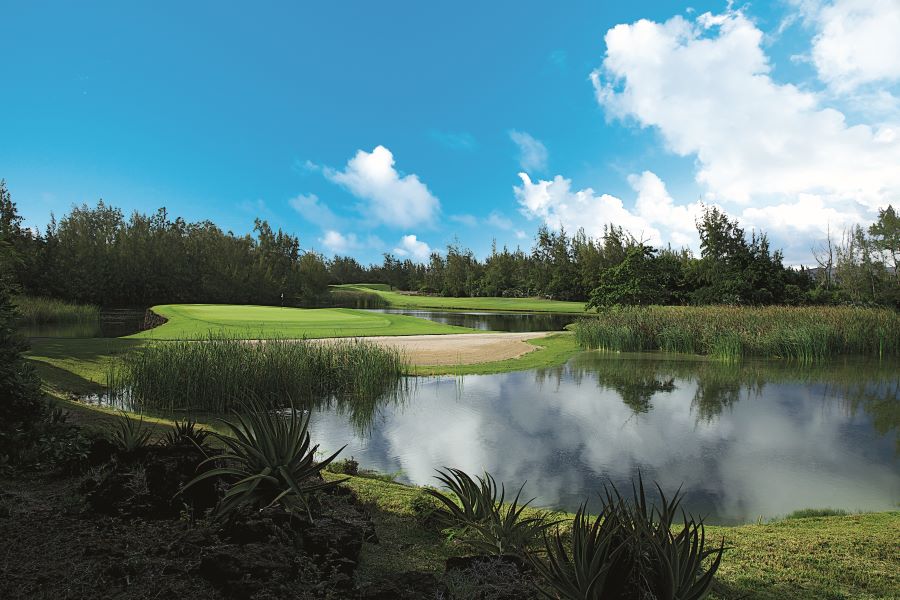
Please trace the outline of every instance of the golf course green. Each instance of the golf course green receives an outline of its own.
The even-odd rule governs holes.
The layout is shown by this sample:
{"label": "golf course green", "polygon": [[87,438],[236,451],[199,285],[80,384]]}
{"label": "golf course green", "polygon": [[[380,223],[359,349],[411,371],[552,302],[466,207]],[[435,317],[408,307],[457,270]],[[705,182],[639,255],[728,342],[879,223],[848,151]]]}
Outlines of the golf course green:
{"label": "golf course green", "polygon": [[396,336],[429,334],[478,333],[473,329],[441,324],[423,319],[401,315],[375,313],[345,308],[306,309],[248,305],[182,304],[152,306],[155,313],[166,318],[167,322],[155,328],[139,332],[130,338],[168,340],[201,339],[213,334],[246,339],[355,337],[360,336]]}
{"label": "golf course green", "polygon": [[586,313],[585,303],[534,298],[480,297],[447,297],[412,294],[393,291],[385,284],[345,284],[332,287],[336,288],[376,294],[385,300],[391,307],[402,308],[469,310],[523,312],[571,313]]}

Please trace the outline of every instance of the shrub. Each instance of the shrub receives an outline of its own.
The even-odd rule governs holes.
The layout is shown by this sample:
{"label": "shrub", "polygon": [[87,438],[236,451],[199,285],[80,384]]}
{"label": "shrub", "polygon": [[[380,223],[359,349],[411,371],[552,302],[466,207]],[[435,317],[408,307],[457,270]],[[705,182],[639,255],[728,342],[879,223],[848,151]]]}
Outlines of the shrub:
{"label": "shrub", "polygon": [[188,446],[200,448],[204,447],[210,435],[209,431],[198,428],[196,422],[189,420],[185,420],[175,422],[172,429],[164,435],[163,444],[167,446]]}
{"label": "shrub", "polygon": [[0,280],[0,436],[0,455],[10,451],[9,445],[3,442],[18,431],[30,428],[45,415],[46,406],[41,396],[39,379],[32,365],[24,359],[23,354],[28,348],[26,340],[16,332],[15,327],[18,314],[5,284]]}
{"label": "shrub", "polygon": [[323,481],[320,472],[333,461],[343,448],[318,463],[314,460],[319,445],[312,446],[308,429],[309,413],[299,416],[292,406],[288,417],[254,402],[239,411],[234,411],[234,421],[222,419],[222,423],[230,430],[230,436],[212,432],[226,447],[224,455],[210,457],[200,465],[215,463],[218,467],[197,476],[185,486],[185,490],[208,478],[223,477],[230,480],[230,487],[216,508],[216,515],[227,518],[241,508],[260,509],[279,504],[292,513],[301,509],[312,519],[309,498],[313,492],[334,486],[342,481]]}
{"label": "shrub", "polygon": [[137,421],[122,411],[116,422],[110,428],[110,436],[113,442],[120,451],[126,454],[131,454],[147,446],[149,443],[152,433],[149,428],[144,427],[143,419],[142,415]]}
{"label": "shrub", "polygon": [[[724,551],[724,540],[717,548],[706,548],[705,525],[682,511],[682,527],[676,534],[671,530],[680,504],[680,494],[676,493],[670,501],[657,485],[660,497],[659,507],[648,503],[641,477],[631,502],[626,502],[614,487],[606,490],[600,514],[591,522],[584,504],[578,510],[572,523],[570,535],[566,537],[558,528],[553,536],[544,536],[545,559],[530,552],[528,559],[547,589],[540,589],[546,597],[579,600],[623,599],[699,600],[708,594]],[[704,562],[711,558],[704,568]]]}
{"label": "shrub", "polygon": [[524,484],[509,504],[504,504],[505,488],[502,483],[498,491],[494,478],[488,473],[477,477],[477,482],[462,470],[449,468],[444,471],[439,471],[436,477],[452,492],[456,499],[434,489],[426,488],[424,492],[442,503],[444,509],[436,515],[447,526],[461,528],[460,539],[475,550],[496,555],[523,553],[530,544],[537,539],[544,530],[552,525],[543,514],[525,518],[522,514],[533,499],[520,505],[519,500]]}

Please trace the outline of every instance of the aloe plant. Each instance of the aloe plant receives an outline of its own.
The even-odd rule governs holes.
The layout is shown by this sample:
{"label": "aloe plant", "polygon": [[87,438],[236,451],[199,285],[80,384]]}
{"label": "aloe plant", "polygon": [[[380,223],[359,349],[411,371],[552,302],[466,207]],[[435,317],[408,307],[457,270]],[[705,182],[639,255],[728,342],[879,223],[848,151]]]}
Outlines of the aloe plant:
{"label": "aloe plant", "polygon": [[320,473],[343,449],[320,461],[314,460],[319,445],[312,445],[308,429],[309,413],[298,416],[298,412],[291,407],[288,417],[268,410],[256,403],[251,403],[244,409],[234,411],[234,420],[220,419],[229,430],[229,434],[211,433],[225,445],[225,453],[207,458],[200,466],[213,462],[219,466],[199,475],[186,485],[184,490],[208,478],[223,477],[233,481],[216,508],[216,514],[221,517],[227,517],[240,508],[262,509],[278,504],[290,511],[302,510],[311,518],[309,497],[313,492],[334,486],[345,480],[323,481]]}
{"label": "aloe plant", "polygon": [[126,453],[132,453],[148,445],[152,433],[149,428],[144,427],[143,419],[142,415],[138,420],[133,419],[127,414],[122,412],[112,428],[110,433],[113,443],[122,451]]}
{"label": "aloe plant", "polygon": [[209,431],[197,427],[197,423],[191,420],[175,421],[172,430],[166,433],[163,441],[166,446],[195,446],[202,449],[210,435]]}
{"label": "aloe plant", "polygon": [[447,525],[462,528],[461,539],[471,547],[478,551],[499,555],[511,553],[520,554],[547,528],[554,525],[542,514],[532,517],[523,517],[523,512],[534,499],[519,504],[524,483],[510,503],[505,503],[505,487],[502,483],[499,490],[493,477],[487,473],[474,479],[461,470],[448,468],[444,471],[438,470],[437,478],[453,493],[457,500],[435,489],[426,489],[425,492],[440,501],[444,508],[437,515]]}
{"label": "aloe plant", "polygon": [[633,502],[626,502],[614,487],[606,488],[600,513],[592,522],[588,516],[585,503],[581,505],[572,523],[571,534],[567,537],[557,529],[553,536],[544,536],[545,558],[529,553],[528,558],[543,584],[539,591],[548,598],[579,600],[617,600],[653,598],[660,600],[700,600],[708,594],[725,549],[724,542],[713,548],[706,547],[705,529],[702,519],[697,520],[681,511],[682,527],[674,534],[672,528],[681,503],[680,489],[669,500],[657,484],[660,499],[659,506],[649,503],[640,475],[637,486],[633,486]]}

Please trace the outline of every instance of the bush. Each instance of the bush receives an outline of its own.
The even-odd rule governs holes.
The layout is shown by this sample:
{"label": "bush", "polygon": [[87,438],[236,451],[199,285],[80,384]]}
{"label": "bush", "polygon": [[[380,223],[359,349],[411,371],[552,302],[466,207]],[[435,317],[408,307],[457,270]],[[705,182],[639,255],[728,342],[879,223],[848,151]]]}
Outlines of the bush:
{"label": "bush", "polygon": [[46,404],[42,398],[39,379],[32,365],[24,359],[23,354],[28,348],[26,340],[15,331],[17,312],[11,298],[9,290],[4,283],[0,280],[0,456],[10,456],[12,452],[21,451],[24,435],[46,416]]}
{"label": "bush", "polygon": [[185,490],[211,477],[224,478],[230,481],[230,486],[216,509],[217,516],[226,517],[243,508],[257,510],[279,504],[291,512],[302,510],[312,519],[309,497],[313,492],[337,485],[340,481],[322,481],[321,473],[337,456],[343,448],[318,463],[314,459],[319,445],[312,446],[308,429],[309,413],[298,416],[298,412],[291,407],[289,417],[255,403],[251,403],[239,411],[234,411],[234,421],[222,419],[222,423],[230,430],[229,436],[213,432],[213,436],[223,443],[226,449],[223,455],[211,457],[201,464],[215,463],[218,467],[197,476],[185,486]]}
{"label": "bush", "polygon": [[505,505],[505,488],[502,484],[498,491],[494,477],[487,473],[482,477],[477,477],[477,482],[464,472],[457,469],[438,470],[437,478],[451,491],[454,498],[434,489],[426,488],[424,492],[439,501],[444,506],[435,516],[448,527],[460,528],[459,538],[475,550],[495,555],[522,554],[532,542],[536,540],[545,529],[553,525],[543,514],[526,518],[522,514],[533,499],[520,505],[519,501],[523,485],[510,503]]}

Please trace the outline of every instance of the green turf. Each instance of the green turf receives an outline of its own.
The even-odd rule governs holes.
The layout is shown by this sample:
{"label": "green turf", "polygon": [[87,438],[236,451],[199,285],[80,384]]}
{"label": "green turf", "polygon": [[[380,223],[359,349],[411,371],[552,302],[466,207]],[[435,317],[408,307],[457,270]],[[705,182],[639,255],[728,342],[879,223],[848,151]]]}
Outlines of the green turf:
{"label": "green turf", "polygon": [[468,298],[446,297],[406,294],[390,290],[383,284],[346,284],[336,287],[374,293],[386,300],[392,307],[405,308],[471,310],[522,312],[581,313],[585,313],[585,304],[580,302],[559,301],[533,298],[474,297]]}
{"label": "green turf", "polygon": [[182,339],[201,339],[213,334],[237,337],[246,339],[351,337],[356,336],[394,336],[428,334],[478,333],[472,329],[441,324],[411,316],[376,313],[344,308],[306,309],[261,306],[194,304],[173,304],[152,307],[154,312],[167,318],[168,322],[158,327],[135,334],[130,338],[163,340]]}

